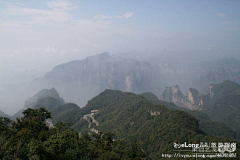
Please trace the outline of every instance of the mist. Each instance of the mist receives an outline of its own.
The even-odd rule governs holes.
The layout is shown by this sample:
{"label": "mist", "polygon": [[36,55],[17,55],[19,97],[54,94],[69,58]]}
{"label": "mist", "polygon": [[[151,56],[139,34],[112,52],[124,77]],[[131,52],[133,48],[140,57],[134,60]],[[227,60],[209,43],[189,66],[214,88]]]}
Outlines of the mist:
{"label": "mist", "polygon": [[[168,63],[176,66],[180,65],[193,64],[208,60],[217,60],[230,57],[240,60],[240,13],[239,9],[240,5],[240,1],[203,1],[199,2],[193,1],[140,1],[134,0],[130,2],[125,0],[117,3],[109,0],[100,1],[69,0],[47,1],[16,1],[0,0],[0,95],[1,99],[0,110],[12,115],[22,108],[25,100],[35,94],[36,90],[29,88],[28,84],[37,78],[42,77],[56,66],[74,60],[81,60],[87,57],[106,52],[122,57],[134,59],[151,63]],[[21,90],[25,84],[27,89]]]}

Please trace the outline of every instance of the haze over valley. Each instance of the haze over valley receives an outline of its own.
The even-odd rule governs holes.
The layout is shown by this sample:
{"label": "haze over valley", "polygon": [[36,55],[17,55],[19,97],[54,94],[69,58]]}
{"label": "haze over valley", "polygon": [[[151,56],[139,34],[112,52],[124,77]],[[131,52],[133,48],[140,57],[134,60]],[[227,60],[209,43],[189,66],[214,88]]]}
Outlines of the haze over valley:
{"label": "haze over valley", "polygon": [[[26,99],[41,89],[58,86],[60,92],[67,101],[73,100],[82,107],[94,96],[107,88],[119,89],[123,91],[131,91],[137,93],[144,91],[151,91],[159,97],[165,87],[178,84],[183,92],[187,92],[189,87],[197,88],[201,93],[206,93],[206,87],[212,83],[219,83],[229,79],[239,83],[238,70],[240,33],[239,28],[238,10],[239,2],[214,1],[190,2],[183,3],[176,1],[129,2],[123,1],[116,3],[106,0],[102,2],[93,2],[73,0],[42,1],[36,2],[25,1],[20,3],[14,0],[10,1],[2,0],[0,10],[0,33],[1,37],[0,50],[0,95],[1,99],[0,110],[12,115],[23,106]],[[108,61],[92,57],[105,52],[110,53],[111,57]],[[66,84],[66,79],[60,79],[69,74],[76,74],[72,72],[79,72]],[[65,85],[60,87],[60,83],[68,86],[66,92],[73,89],[71,96],[63,92]],[[59,81],[54,84],[57,77],[59,66],[63,69]],[[70,66],[74,68],[70,73],[64,73]],[[41,85],[37,86],[28,86],[41,81]],[[81,97],[85,100],[76,101],[77,97]],[[86,71],[80,65],[86,65]],[[14,97],[14,102],[8,97]],[[81,86],[83,91],[77,90]],[[98,78],[96,74],[103,76]]]}
{"label": "haze over valley", "polygon": [[[240,142],[240,15],[240,1],[214,0],[191,1],[165,0],[130,0],[113,1],[109,0],[60,0],[36,1],[0,0],[0,159],[108,159],[163,159],[174,154],[176,144],[205,142],[213,144],[212,149],[223,156],[230,155],[237,159],[240,152],[238,143]],[[192,150],[180,151],[186,155],[193,156],[194,146]],[[214,146],[217,142],[219,146],[217,150]]]}

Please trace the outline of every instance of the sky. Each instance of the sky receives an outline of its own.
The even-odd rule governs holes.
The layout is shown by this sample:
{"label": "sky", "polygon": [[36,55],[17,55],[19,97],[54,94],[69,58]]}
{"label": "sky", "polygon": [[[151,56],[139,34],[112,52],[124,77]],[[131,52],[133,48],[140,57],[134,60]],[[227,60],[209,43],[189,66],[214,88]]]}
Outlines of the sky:
{"label": "sky", "polygon": [[198,51],[209,54],[211,53],[233,57],[239,56],[240,52],[240,0],[170,0],[74,0],[41,1],[37,0],[0,0],[0,90],[3,85],[12,82],[8,80],[14,76],[28,71],[43,73],[49,71],[55,66],[59,64],[97,54],[104,52],[108,52],[113,54],[126,53],[136,53],[140,55],[153,54],[160,54],[164,51],[168,50],[174,52],[191,52],[200,54]]}

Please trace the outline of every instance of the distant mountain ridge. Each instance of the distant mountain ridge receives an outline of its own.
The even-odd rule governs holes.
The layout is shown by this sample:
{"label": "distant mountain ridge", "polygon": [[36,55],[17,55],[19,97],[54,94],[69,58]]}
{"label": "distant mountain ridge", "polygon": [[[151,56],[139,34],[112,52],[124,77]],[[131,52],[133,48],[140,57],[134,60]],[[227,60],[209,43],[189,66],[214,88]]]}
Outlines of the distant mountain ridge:
{"label": "distant mountain ridge", "polygon": [[[216,82],[218,82],[227,78],[237,80],[235,81],[240,82],[240,77],[230,76],[231,75],[237,75],[237,70],[240,66],[236,63],[234,59],[228,59],[226,63],[224,61],[214,62],[211,67],[205,67],[205,65],[197,65],[186,68],[181,68],[181,66],[177,69],[172,68],[167,65],[157,64],[158,65],[145,62],[141,62],[133,59],[122,58],[118,56],[110,54],[106,52],[81,60],[77,60],[62,64],[55,67],[42,78],[35,79],[32,83],[33,88],[40,88],[38,89],[55,87],[65,100],[76,103],[81,106],[84,106],[88,100],[102,92],[106,89],[120,90],[126,92],[140,93],[149,92],[159,95],[165,86],[170,83],[176,83],[185,88],[192,85],[197,87],[202,91],[206,89],[207,85]],[[214,72],[222,72],[222,75],[216,74],[223,78],[205,78]],[[196,109],[196,104],[191,107]],[[236,67],[229,70],[228,67]],[[222,70],[227,71],[226,75]],[[234,64],[229,62],[234,61]],[[224,63],[226,65],[220,65]]]}
{"label": "distant mountain ridge", "polygon": [[107,53],[103,53],[98,55],[89,57],[83,60],[78,60],[59,65],[55,67],[42,78],[36,79],[32,83],[34,87],[39,87],[44,88],[55,87],[65,100],[79,104],[83,106],[93,97],[100,93],[106,89],[115,89],[130,92],[140,93],[145,91],[154,89],[154,84],[156,84],[152,68],[150,64],[145,62],[141,62],[131,59],[126,59]]}
{"label": "distant mountain ridge", "polygon": [[171,67],[171,64],[165,63],[158,63],[157,67],[161,74],[161,79],[162,83],[166,86],[174,86],[172,85],[177,84],[182,87],[181,88],[184,94],[185,93],[187,92],[189,88],[195,88],[201,93],[205,93],[207,88],[210,84],[214,84],[221,83],[224,81],[229,80],[237,83],[240,84],[240,61],[237,60],[233,58],[226,58],[221,60],[209,61],[195,64],[191,64],[184,66],[177,66]]}
{"label": "distant mountain ridge", "polygon": [[[31,84],[25,84],[21,86],[13,86],[4,91],[0,91],[1,107],[6,105],[13,110],[14,106],[19,104],[23,105],[24,101],[33,94],[44,88],[55,88],[67,102],[71,102],[75,103],[81,107],[85,106],[90,99],[107,89],[120,90],[126,92],[132,92],[137,94],[145,92],[151,92],[158,96],[163,92],[166,86],[173,86],[175,83],[179,85],[183,94],[187,93],[189,88],[195,88],[199,93],[197,94],[205,93],[209,85],[223,82],[225,80],[230,80],[240,84],[240,62],[235,59],[226,59],[193,64],[190,62],[184,65],[181,63],[174,64],[158,62],[160,63],[143,62],[132,59],[124,58],[107,53],[104,53],[88,57],[82,60],[71,61],[54,67],[53,70],[45,74],[45,76],[33,80]],[[193,109],[197,109],[197,100],[193,99],[182,103],[189,103]],[[8,97],[19,97],[13,103]],[[196,94],[193,90],[190,94]]]}
{"label": "distant mountain ridge", "polygon": [[[153,64],[145,62],[141,62],[133,59],[122,58],[118,56],[110,54],[106,52],[81,60],[77,60],[62,64],[55,67],[42,78],[35,79],[32,83],[34,87],[38,86],[40,91],[41,88],[46,88],[55,87],[65,100],[79,104],[80,106],[84,106],[88,100],[102,92],[106,89],[120,90],[126,92],[140,93],[149,92],[159,95],[167,84],[179,84],[185,92],[187,87],[199,89],[199,94],[205,92],[210,83],[220,83],[226,80],[231,80],[240,84],[240,61],[233,59],[227,59],[208,62],[207,64],[203,63],[183,67],[173,68],[168,65],[160,64]],[[197,105],[187,101],[185,103],[190,103],[187,105],[192,105],[192,109],[197,109]],[[188,93],[192,95],[194,91]]]}

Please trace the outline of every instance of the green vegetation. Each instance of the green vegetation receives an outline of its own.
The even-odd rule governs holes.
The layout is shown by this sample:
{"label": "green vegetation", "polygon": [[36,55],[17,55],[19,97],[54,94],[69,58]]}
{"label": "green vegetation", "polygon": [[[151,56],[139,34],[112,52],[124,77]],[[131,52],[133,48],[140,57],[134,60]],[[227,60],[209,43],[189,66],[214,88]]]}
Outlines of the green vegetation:
{"label": "green vegetation", "polygon": [[207,113],[212,120],[215,121],[222,123],[229,127],[234,131],[236,132],[236,136],[235,136],[238,141],[240,141],[240,89],[240,85],[231,81],[225,81],[225,82],[218,84],[216,84],[212,85],[211,94],[212,95],[207,95],[203,96],[204,100],[203,112]]}
{"label": "green vegetation", "polygon": [[58,99],[51,97],[45,97],[47,98],[42,98],[37,101],[37,103],[31,108],[37,109],[43,107],[47,109],[47,110],[51,110],[54,109],[54,108],[59,106],[62,105],[61,101],[60,103]]}
{"label": "green vegetation", "polygon": [[79,160],[77,159],[88,160],[99,159],[103,160],[134,159],[147,159],[147,155],[142,151],[139,148],[136,144],[128,144],[122,140],[116,140],[113,134],[109,132],[104,134],[103,133],[79,136],[79,133],[71,129],[65,124],[61,122],[57,124],[52,128],[48,128],[44,120],[51,117],[51,114],[44,107],[39,109],[28,109],[23,112],[24,117],[16,121],[12,121],[7,118],[0,117],[0,159],[5,160],[50,160]]}
{"label": "green vegetation", "polygon": [[[93,110],[98,110],[97,114],[94,116],[99,125],[93,124],[92,129],[93,127],[97,130],[105,132],[109,131],[114,132],[117,137],[132,143],[137,143],[144,151],[148,152],[153,159],[160,159],[162,153],[173,153],[173,142],[182,142],[193,143],[206,142],[231,141],[226,139],[207,135],[200,129],[198,120],[189,114],[183,111],[177,110],[172,111],[161,105],[155,105],[148,102],[148,100],[141,96],[131,93],[125,93],[118,91],[106,90],[98,96],[92,99],[87,105],[87,106],[81,109],[81,115],[89,114]],[[91,133],[86,121],[81,117],[72,127],[77,130],[86,133]]]}
{"label": "green vegetation", "polygon": [[[77,105],[70,103],[60,106],[54,106],[52,99],[47,99],[37,104],[46,105],[52,113],[43,108],[33,109],[28,109],[23,112],[24,116],[20,119],[13,121],[7,118],[0,118],[0,159],[51,159],[55,160],[76,159],[107,159],[155,159],[157,160],[162,158],[162,153],[174,153],[174,142],[178,143],[223,142],[236,142],[225,138],[236,139],[237,134],[225,125],[217,122],[212,122],[207,114],[202,112],[182,109],[171,103],[160,101],[150,93],[146,94],[138,95],[131,93],[125,93],[120,91],[106,90],[88,102],[87,106],[80,109]],[[56,127],[50,128],[46,125],[45,120],[51,117]],[[237,154],[240,154],[239,146],[237,146]]]}
{"label": "green vegetation", "polygon": [[240,85],[237,84],[237,83],[230,81],[226,81],[222,82],[223,83],[213,85],[212,91],[214,94],[214,98],[219,98],[224,97],[230,95],[240,95]]}
{"label": "green vegetation", "polygon": [[208,120],[200,119],[198,120],[199,122],[199,128],[206,133],[210,135],[212,135],[222,137],[228,138],[234,140],[238,140],[239,142],[240,138],[238,137],[237,136],[237,132],[234,131],[230,128],[224,124],[219,122],[215,122]]}
{"label": "green vegetation", "polygon": [[79,120],[80,116],[80,109],[76,104],[70,103],[68,103],[61,106],[57,107],[56,107],[53,109],[51,111],[53,119],[53,123],[55,124],[59,122],[69,123],[73,124],[77,122]]}
{"label": "green vegetation", "polygon": [[[140,95],[146,98],[150,103],[158,105],[163,105],[169,109],[172,110],[181,110],[190,114],[196,118],[197,120],[198,118],[199,125],[199,129],[208,134],[214,136],[222,137],[240,141],[240,137],[239,137],[237,132],[233,130],[222,122],[217,122],[217,120],[213,121],[211,119],[209,115],[208,117],[208,114],[201,111],[198,111],[190,110],[180,107],[177,106],[173,103],[163,101],[151,98],[152,97],[156,96],[155,95],[151,93],[142,93]],[[214,116],[218,116],[217,114]],[[225,103],[224,101],[223,104]],[[230,122],[231,124],[231,121]]]}

